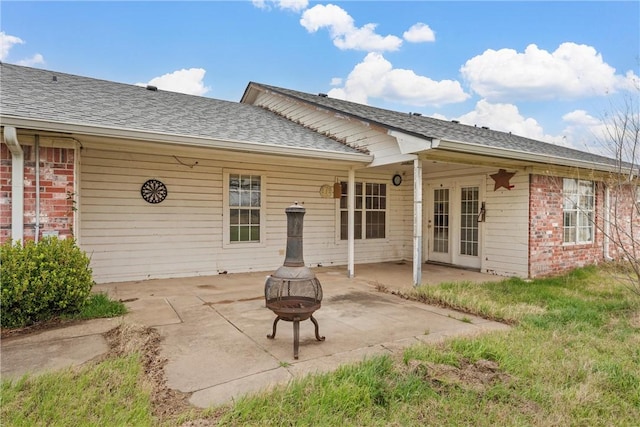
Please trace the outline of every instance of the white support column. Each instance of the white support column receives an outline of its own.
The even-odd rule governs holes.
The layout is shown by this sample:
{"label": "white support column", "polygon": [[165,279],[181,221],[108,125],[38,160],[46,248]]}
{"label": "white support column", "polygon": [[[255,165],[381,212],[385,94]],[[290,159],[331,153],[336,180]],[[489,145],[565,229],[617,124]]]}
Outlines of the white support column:
{"label": "white support column", "polygon": [[11,239],[14,241],[20,241],[22,245],[24,238],[24,153],[18,141],[16,128],[6,126],[4,129],[4,140],[10,150],[12,158],[12,193],[11,200],[12,208]]}
{"label": "white support column", "polygon": [[415,159],[414,163],[414,219],[413,256],[413,282],[414,286],[419,286],[422,281],[422,246],[423,202],[422,179],[422,161],[419,159]]}
{"label": "white support column", "polygon": [[355,191],[355,170],[351,167],[348,172],[347,195],[348,221],[348,277],[352,279],[355,275],[354,267],[355,263]]}

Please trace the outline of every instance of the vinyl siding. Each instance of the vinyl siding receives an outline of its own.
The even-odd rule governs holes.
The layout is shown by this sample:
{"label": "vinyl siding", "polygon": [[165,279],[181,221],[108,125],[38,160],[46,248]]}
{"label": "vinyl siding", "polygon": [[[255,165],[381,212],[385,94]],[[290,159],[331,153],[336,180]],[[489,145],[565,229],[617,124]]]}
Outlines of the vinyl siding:
{"label": "vinyl siding", "polygon": [[[485,195],[486,205],[486,214],[484,226],[484,248],[482,264],[482,272],[506,276],[528,277],[528,271],[529,187],[529,174],[523,170],[509,169],[510,173],[516,171],[509,183],[514,186],[511,190],[501,188],[494,191],[494,181],[487,175]],[[495,169],[488,174],[496,173]]]}
{"label": "vinyl siding", "polygon": [[[504,276],[528,277],[528,246],[529,190],[528,173],[522,170],[508,169],[512,172],[516,170],[516,175],[510,180],[510,184],[514,186],[510,191],[504,188],[494,190],[494,182],[490,175],[497,172],[497,168],[479,167],[451,164],[445,170],[439,169],[433,173],[426,166],[424,174],[425,183],[436,182],[485,182],[484,194],[481,200],[485,202],[486,213],[484,222],[480,224],[481,247],[480,251],[482,272]],[[429,212],[425,210],[425,218],[428,218]],[[430,229],[425,227],[425,234]]]}
{"label": "vinyl siding", "polygon": [[[136,143],[132,142],[126,151],[106,150],[103,143],[85,145],[82,154],[80,205],[80,240],[82,248],[90,254],[95,281],[104,282],[218,274],[225,272],[272,271],[283,263],[286,244],[286,218],[284,209],[296,200],[306,208],[304,235],[304,258],[308,265],[345,265],[347,261],[347,244],[340,240],[336,230],[339,219],[336,199],[320,197],[320,186],[347,178],[347,166],[326,162],[197,150],[190,150],[187,155],[155,154],[145,146],[136,151]],[[223,179],[225,169],[264,175],[266,222],[266,237],[261,246],[223,243]],[[374,262],[403,259],[411,245],[411,218],[405,214],[407,185],[392,187],[388,172],[368,170],[356,171],[356,181],[368,180],[387,183],[388,197],[387,220],[387,239],[356,241],[356,262]],[[152,178],[161,180],[168,188],[168,197],[160,204],[148,204],[140,196],[140,188],[145,181]]]}

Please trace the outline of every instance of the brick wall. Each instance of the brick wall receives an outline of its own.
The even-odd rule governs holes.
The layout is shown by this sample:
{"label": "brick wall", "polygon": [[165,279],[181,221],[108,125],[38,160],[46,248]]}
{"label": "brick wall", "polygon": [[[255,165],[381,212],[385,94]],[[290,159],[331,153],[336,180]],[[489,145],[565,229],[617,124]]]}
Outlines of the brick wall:
{"label": "brick wall", "polygon": [[529,213],[530,220],[529,237],[529,277],[537,277],[553,275],[565,272],[574,268],[597,263],[604,260],[603,244],[604,238],[603,229],[604,221],[603,217],[604,187],[601,183],[596,183],[595,214],[595,235],[594,242],[589,244],[563,244],[563,198],[562,194],[563,178],[538,175],[530,175],[530,190]]}
{"label": "brick wall", "polygon": [[[74,150],[69,148],[40,147],[40,238],[43,232],[57,232],[60,237],[70,236],[72,232],[74,213],[74,206],[71,197],[75,192],[74,179]],[[22,146],[24,154],[24,240],[31,240],[35,239],[36,217],[36,154],[33,146]],[[0,224],[1,228],[0,241],[4,242],[10,237],[11,231],[12,175],[11,154],[6,144],[2,143],[0,154],[1,163],[0,190],[0,199],[1,213]]]}
{"label": "brick wall", "polygon": [[633,259],[637,260],[640,259],[640,204],[638,204],[636,185],[612,183],[610,186],[610,225],[608,233],[610,238],[609,251],[609,255],[615,259],[622,258]]}

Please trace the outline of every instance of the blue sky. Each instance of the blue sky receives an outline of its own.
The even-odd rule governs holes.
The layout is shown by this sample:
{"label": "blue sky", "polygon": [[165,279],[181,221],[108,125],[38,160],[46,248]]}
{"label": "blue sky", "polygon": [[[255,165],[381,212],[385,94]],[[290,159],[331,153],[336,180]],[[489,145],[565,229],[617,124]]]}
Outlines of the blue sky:
{"label": "blue sky", "polygon": [[625,95],[637,97],[640,60],[640,1],[577,2],[383,1],[309,2],[305,0],[257,1],[28,2],[3,0],[0,5],[0,60],[8,62],[133,84],[154,84],[161,88],[238,102],[250,81],[332,96],[376,106],[484,126],[591,151],[599,151],[594,142],[602,125],[600,118]]}

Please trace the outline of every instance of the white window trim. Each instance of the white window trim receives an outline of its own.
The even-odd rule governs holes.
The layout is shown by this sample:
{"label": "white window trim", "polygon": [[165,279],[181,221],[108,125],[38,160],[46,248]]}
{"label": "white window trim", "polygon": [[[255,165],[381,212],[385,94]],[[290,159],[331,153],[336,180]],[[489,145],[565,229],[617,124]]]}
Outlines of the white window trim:
{"label": "white window trim", "polygon": [[[575,227],[576,237],[575,241],[565,242],[564,239],[564,220],[565,210],[564,206],[565,188],[565,182],[568,180],[574,180],[579,187],[580,182],[587,182],[591,183],[593,191],[593,204],[592,211],[594,220],[595,219],[597,203],[597,188],[594,181],[574,178],[563,178],[562,194],[563,200],[562,213],[563,217],[562,238],[563,246],[570,246],[594,244],[596,240],[596,228],[593,222],[590,224],[592,229],[592,240],[584,241],[579,240],[579,225],[578,223],[579,215],[576,216],[576,223]],[[579,205],[576,211],[578,213],[582,212]]]}
{"label": "white window trim", "polygon": [[[257,248],[266,247],[266,214],[267,208],[266,204],[267,178],[264,171],[260,171],[237,169],[223,169],[223,248],[234,249]],[[260,242],[230,242],[229,187],[229,174],[252,175],[260,176],[261,180],[260,221]]]}
{"label": "white window trim", "polygon": [[[390,241],[389,234],[389,225],[390,219],[389,214],[391,210],[390,205],[390,193],[392,190],[387,181],[379,179],[360,179],[356,178],[355,183],[362,183],[363,187],[363,196],[366,196],[366,183],[377,184],[386,184],[386,198],[385,219],[385,238],[366,238],[366,234],[365,207],[366,201],[363,200],[363,209],[360,210],[363,212],[362,238],[356,238],[355,240],[356,244],[365,244],[366,241],[369,244],[385,243]],[[335,233],[335,239],[336,245],[348,245],[348,239],[341,239],[341,215],[340,198],[336,198],[336,209],[335,218],[336,222]],[[348,178],[338,178],[336,182],[348,182]]]}

